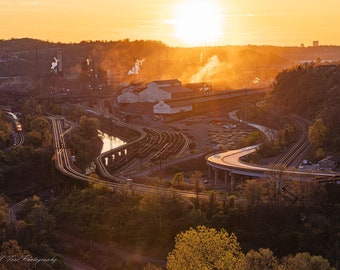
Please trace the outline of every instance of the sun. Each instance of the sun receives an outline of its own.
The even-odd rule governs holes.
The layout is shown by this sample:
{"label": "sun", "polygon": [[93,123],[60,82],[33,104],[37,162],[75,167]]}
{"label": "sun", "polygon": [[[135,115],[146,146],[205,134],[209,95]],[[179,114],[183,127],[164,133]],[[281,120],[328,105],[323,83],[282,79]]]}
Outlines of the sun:
{"label": "sun", "polygon": [[187,45],[199,46],[212,45],[218,41],[222,34],[221,28],[222,26],[221,16],[218,5],[214,1],[204,0],[189,0],[178,3],[174,11],[175,12],[174,17],[175,37]]}

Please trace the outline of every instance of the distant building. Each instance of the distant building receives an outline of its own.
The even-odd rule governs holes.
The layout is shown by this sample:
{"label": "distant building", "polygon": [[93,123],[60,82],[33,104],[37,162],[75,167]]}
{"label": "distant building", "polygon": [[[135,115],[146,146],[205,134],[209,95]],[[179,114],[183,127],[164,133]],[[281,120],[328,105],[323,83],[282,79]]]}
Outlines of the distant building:
{"label": "distant building", "polygon": [[166,80],[156,81],[150,82],[147,86],[147,88],[139,93],[140,102],[155,102],[165,100],[178,99],[189,98],[194,96],[194,91],[188,88],[184,87],[180,81],[176,79],[172,80]]}
{"label": "distant building", "polygon": [[126,104],[135,103],[139,102],[139,93],[145,89],[145,84],[143,83],[134,83],[129,86],[125,88],[122,92],[122,94],[117,97],[117,102],[122,104]]}
{"label": "distant building", "polygon": [[131,90],[123,93],[117,97],[117,102],[123,104],[135,103],[139,102],[139,98],[138,94],[137,94],[132,90]]}
{"label": "distant building", "polygon": [[135,85],[131,85],[123,90],[121,95],[117,97],[117,102],[121,104],[132,104],[135,109],[140,106],[151,109],[151,106],[154,114],[172,114],[197,110],[204,110],[213,103],[216,104],[225,103],[225,100],[236,98],[242,98],[246,92],[250,95],[263,95],[268,92],[271,88],[242,89],[214,92],[208,84],[204,83],[190,84],[189,87],[184,87],[180,81],[176,80],[166,80],[162,81],[155,81],[148,83],[146,87],[141,85],[138,87]]}
{"label": "distant building", "polygon": [[327,156],[327,157],[323,159],[318,162],[319,168],[321,170],[333,170],[337,167],[339,160],[339,158],[335,156]]}
{"label": "distant building", "polygon": [[167,102],[163,101],[159,101],[158,103],[153,106],[153,113],[156,114],[174,114],[184,112],[192,111],[193,109],[193,105],[190,101],[184,100],[180,100],[176,101],[171,101]]}
{"label": "distant building", "polygon": [[319,41],[313,41],[313,47],[318,47],[319,45]]}
{"label": "distant building", "polygon": [[123,93],[116,99],[120,103],[129,103],[144,102],[153,103],[166,100],[172,100],[189,98],[194,96],[194,92],[193,90],[183,86],[179,80],[175,79],[173,80],[169,80],[153,81],[148,83],[146,87],[142,89],[134,87],[130,87],[123,91]]}

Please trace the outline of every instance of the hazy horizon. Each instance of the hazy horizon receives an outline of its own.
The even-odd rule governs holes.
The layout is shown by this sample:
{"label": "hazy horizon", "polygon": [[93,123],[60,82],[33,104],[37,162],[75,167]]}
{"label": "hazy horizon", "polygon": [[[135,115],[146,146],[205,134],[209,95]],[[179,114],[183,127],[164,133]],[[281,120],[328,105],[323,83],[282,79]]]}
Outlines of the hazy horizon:
{"label": "hazy horizon", "polygon": [[72,44],[79,44],[83,42],[101,42],[106,43],[113,42],[133,42],[142,41],[149,42],[147,41],[154,42],[162,42],[166,46],[173,48],[193,49],[198,48],[211,47],[209,48],[218,47],[245,47],[249,46],[258,47],[272,47],[293,48],[299,48],[306,47],[304,48],[313,47],[339,47],[340,44],[318,44],[318,46],[314,46],[313,44],[307,44],[285,45],[260,44],[231,44],[209,45],[170,45],[166,43],[161,40],[143,39],[144,38],[138,39],[130,39],[130,38],[111,40],[105,40],[91,39],[76,41],[63,42],[63,41],[43,39],[32,37],[26,36],[21,37],[16,37],[0,39],[0,41],[20,40],[25,39],[37,40],[43,42],[58,44],[63,44],[67,45]]}
{"label": "hazy horizon", "polygon": [[0,0],[2,7],[0,11],[0,23],[4,26],[0,35],[0,39],[25,38],[25,37],[53,42],[70,43],[76,43],[87,40],[114,41],[127,39],[132,40],[159,40],[172,47],[225,46],[265,45],[272,46],[300,46],[303,42],[304,46],[312,46],[313,41],[319,41],[319,45],[340,45],[340,29],[335,26],[340,24],[338,13],[339,3],[335,0],[324,0],[320,6],[319,1],[295,1],[275,2],[267,0],[259,0],[255,3],[250,0],[239,2],[228,0],[195,0],[152,0],[139,2],[114,0],[83,1],[49,0]]}

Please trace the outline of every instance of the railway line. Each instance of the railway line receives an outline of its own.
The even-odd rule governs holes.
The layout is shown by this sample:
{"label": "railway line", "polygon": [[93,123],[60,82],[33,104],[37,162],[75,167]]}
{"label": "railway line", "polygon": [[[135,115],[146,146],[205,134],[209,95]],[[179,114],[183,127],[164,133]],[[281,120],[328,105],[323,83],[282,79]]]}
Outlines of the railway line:
{"label": "railway line", "polygon": [[14,113],[10,112],[6,112],[6,114],[8,118],[11,122],[13,126],[13,145],[11,148],[20,146],[24,144],[25,139],[21,123],[20,123],[18,118]]}
{"label": "railway line", "polygon": [[298,157],[310,146],[310,144],[307,137],[308,133],[308,128],[310,124],[310,122],[302,118],[295,115],[291,116],[295,121],[296,122],[301,134],[298,140],[287,152],[275,165],[274,167],[282,166],[285,167],[294,166],[298,166],[301,160],[302,159]]}
{"label": "railway line", "polygon": [[[106,173],[108,174],[101,175],[102,178],[98,179],[84,174],[75,166],[71,160],[70,151],[66,146],[64,136],[66,134],[72,130],[73,126],[71,125],[65,130],[63,130],[60,117],[48,116],[49,119],[52,125],[52,129],[53,139],[55,151],[55,165],[58,170],[64,175],[72,178],[77,180],[89,183],[90,182],[101,183],[111,188],[115,191],[123,190],[128,188],[132,191],[142,194],[150,193],[153,194],[169,194],[176,192],[185,197],[190,198],[208,199],[209,197],[208,193],[201,192],[197,194],[196,192],[175,190],[175,191],[170,189],[151,186],[133,183],[132,185],[128,183],[126,178],[124,178]],[[221,194],[217,198],[224,201],[225,195]],[[98,164],[104,167],[105,166],[102,162],[98,163]],[[101,171],[105,172],[105,170],[101,167]]]}
{"label": "railway line", "polygon": [[[70,151],[65,145],[64,135],[72,130],[72,124],[64,131],[59,117],[49,117],[52,124],[52,130],[54,141],[56,159],[55,157],[56,167],[62,174],[81,181],[102,183],[110,187],[114,190],[122,190],[128,186],[131,190],[141,193],[165,193],[174,192],[167,189],[133,183],[133,185],[122,175],[126,175],[134,171],[147,162],[155,162],[158,157],[160,161],[163,153],[172,154],[178,157],[188,147],[189,141],[186,137],[180,133],[171,133],[167,131],[156,130],[149,127],[135,125],[134,129],[140,133],[139,137],[133,141],[123,146],[122,149],[132,146],[138,148],[133,153],[130,159],[122,159],[128,166],[127,169],[123,163],[120,170],[115,170],[116,174],[111,174],[104,162],[104,158],[112,153],[115,149],[100,155],[96,158],[96,165],[101,177],[100,179],[94,178],[85,174],[78,169],[71,160]],[[240,163],[239,158],[244,155],[256,150],[256,147],[248,147],[246,152],[242,149],[232,151],[225,154],[215,154],[207,159],[209,165],[220,169],[243,174],[248,175],[248,173],[259,175],[264,173],[268,174],[271,170],[274,171],[278,168],[270,168],[259,166]],[[307,124],[300,119],[297,120],[302,131],[301,136],[295,146],[293,146],[277,164],[276,166],[282,165],[287,166],[293,164],[297,158],[308,146],[306,134]],[[294,175],[315,176],[315,172],[300,172],[295,170],[288,172]],[[196,192],[176,191],[186,197],[197,197]],[[116,119],[112,116],[108,117],[124,128],[131,128],[129,125]],[[170,145],[169,140],[173,140],[176,136],[179,138],[183,136],[176,145]],[[207,194],[199,193],[198,198],[207,198]],[[317,175],[330,176],[334,175],[327,173],[320,173]],[[223,200],[225,196],[221,195],[219,199]],[[135,160],[142,160],[142,163]],[[232,160],[227,162],[225,160]]]}
{"label": "railway line", "polygon": [[[157,162],[157,161],[161,162],[168,159],[172,156],[177,158],[183,155],[189,146],[189,139],[183,133],[179,132],[162,131],[148,127],[137,125],[133,128],[140,133],[140,137],[120,147],[107,152],[103,153],[96,158],[97,167],[101,175],[109,179],[114,180],[114,176],[109,171],[105,164],[104,159],[108,156],[110,159],[110,154],[121,149],[135,149],[129,152],[131,153],[113,164],[110,169],[120,173],[126,174],[148,164]],[[116,123],[123,127],[131,129],[131,126],[116,119],[115,120]]]}

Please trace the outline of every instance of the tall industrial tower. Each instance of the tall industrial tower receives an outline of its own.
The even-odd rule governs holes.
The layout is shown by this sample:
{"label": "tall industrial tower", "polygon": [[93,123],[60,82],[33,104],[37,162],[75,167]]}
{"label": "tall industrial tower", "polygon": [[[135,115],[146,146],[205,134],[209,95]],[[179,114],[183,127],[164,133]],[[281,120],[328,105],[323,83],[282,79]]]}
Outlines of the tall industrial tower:
{"label": "tall industrial tower", "polygon": [[60,50],[57,54],[57,74],[61,77],[63,77],[63,56],[61,51]]}

